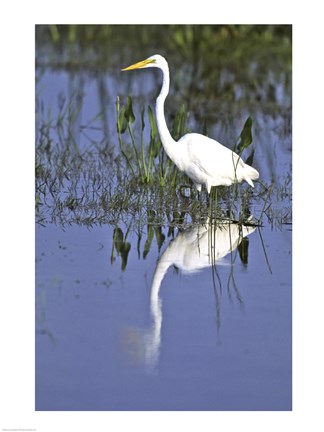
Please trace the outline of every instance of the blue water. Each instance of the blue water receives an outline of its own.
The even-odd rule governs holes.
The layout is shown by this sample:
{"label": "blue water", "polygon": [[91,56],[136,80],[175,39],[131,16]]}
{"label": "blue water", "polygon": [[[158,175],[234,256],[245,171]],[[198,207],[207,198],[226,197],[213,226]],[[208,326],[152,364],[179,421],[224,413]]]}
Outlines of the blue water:
{"label": "blue water", "polygon": [[128,239],[131,244],[126,270],[121,270],[121,259],[115,250],[115,262],[111,262],[114,230],[109,226],[95,227],[90,229],[74,226],[63,229],[53,224],[36,229],[36,410],[290,410],[292,405],[291,356],[291,226],[283,226],[277,230],[267,226],[260,229],[252,229],[246,234],[249,242],[247,263],[243,263],[235,247],[235,232],[231,234],[232,252],[226,253],[227,241],[225,236],[216,238],[215,249],[219,255],[211,260],[207,257],[204,227],[200,227],[197,240],[197,232],[184,231],[175,236],[173,241],[167,238],[160,252],[154,241],[146,258],[137,252],[137,235],[131,232]]}
{"label": "blue water", "polygon": [[[283,223],[286,219],[290,224],[291,132],[289,105],[290,95],[282,94],[277,102],[283,109],[273,116],[260,103],[231,117],[230,113],[218,112],[218,104],[210,108],[218,122],[209,125],[209,135],[231,148],[249,114],[253,117],[254,166],[260,171],[260,181],[268,185],[275,180],[275,188],[268,202],[264,194],[256,216],[261,215],[264,201],[270,209],[263,216],[263,228],[249,229],[243,242],[248,243],[248,259],[241,259],[236,243],[241,241],[234,229],[230,237],[224,228],[212,237],[201,225],[197,231],[175,231],[175,238],[168,237],[168,225],[162,228],[166,239],[160,251],[155,238],[145,259],[143,254],[147,233],[144,229],[138,253],[138,236],[130,229],[127,239],[131,246],[126,267],[113,244],[113,225],[84,227],[72,224],[63,227],[51,223],[56,220],[44,206],[44,227],[36,226],[36,410],[292,410],[292,347],[291,226]],[[83,151],[97,152],[99,148],[114,148],[115,157],[118,152],[115,104],[118,95],[123,105],[129,93],[133,98],[137,129],[141,108],[154,105],[152,94],[159,82],[151,74],[126,76],[122,74],[91,76],[46,70],[38,81],[36,136],[42,124],[51,118],[49,133],[51,145],[65,148],[76,144]],[[62,123],[67,130],[59,136],[55,127],[63,99],[75,114],[73,124]],[[191,111],[188,125],[192,131],[203,132],[202,123]],[[63,201],[68,189],[64,182],[69,182],[68,174],[60,188]],[[50,196],[46,196],[46,205],[50,206]],[[75,141],[68,141],[70,131]],[[217,239],[211,248],[211,238]],[[280,82],[275,89],[280,93]],[[150,135],[147,127],[143,134]],[[125,235],[126,225],[121,227]]]}

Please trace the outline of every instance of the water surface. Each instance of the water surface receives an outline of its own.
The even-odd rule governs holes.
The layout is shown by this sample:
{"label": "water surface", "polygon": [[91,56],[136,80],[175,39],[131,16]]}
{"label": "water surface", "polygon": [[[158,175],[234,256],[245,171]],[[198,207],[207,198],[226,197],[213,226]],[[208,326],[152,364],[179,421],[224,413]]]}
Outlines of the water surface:
{"label": "water surface", "polygon": [[[260,26],[145,26],[137,39],[129,37],[137,29],[120,26],[89,27],[79,34],[75,27],[60,28],[58,37],[54,27],[38,26],[36,39],[36,410],[292,410],[291,320],[291,234],[292,222],[291,199],[291,50],[288,26],[267,26],[264,32]],[[170,128],[182,103],[186,108],[188,130],[207,134],[232,149],[248,116],[253,118],[253,164],[261,174],[254,191],[242,184],[239,194],[219,192],[223,223],[207,217],[209,209],[205,196],[200,208],[195,196],[182,197],[178,187],[143,185],[136,179],[121,156],[117,131],[116,100],[125,105],[127,95],[132,95],[136,120],[133,127],[136,139],[141,136],[141,113],[144,108],[144,143],[150,143],[150,130],[147,115],[148,105],[153,106],[162,79],[158,71],[119,72],[122,68],[155,52],[166,55],[170,63],[171,91],[166,103],[166,117]],[[228,208],[239,216],[243,207],[246,218],[258,223],[248,226],[228,218]],[[123,134],[124,148],[128,152],[132,144],[130,136]],[[209,47],[215,36],[220,43]],[[250,155],[250,147],[242,157]]]}
{"label": "water surface", "polygon": [[[238,255],[227,255],[211,266],[198,260],[199,271],[193,272],[189,269],[203,252],[196,250],[196,256],[189,255],[187,246],[186,270],[174,266],[181,263],[181,245],[173,246],[182,233],[161,250],[159,262],[156,246],[144,260],[134,250],[130,251],[126,270],[122,272],[120,256],[111,265],[112,231],[107,226],[90,229],[74,227],[64,231],[56,226],[37,229],[37,325],[36,410],[291,410],[291,279],[289,269],[291,265],[291,230],[273,231],[268,227],[261,230],[267,256],[265,256],[259,232],[249,234],[248,263],[243,263]],[[216,282],[212,273],[217,271]]]}

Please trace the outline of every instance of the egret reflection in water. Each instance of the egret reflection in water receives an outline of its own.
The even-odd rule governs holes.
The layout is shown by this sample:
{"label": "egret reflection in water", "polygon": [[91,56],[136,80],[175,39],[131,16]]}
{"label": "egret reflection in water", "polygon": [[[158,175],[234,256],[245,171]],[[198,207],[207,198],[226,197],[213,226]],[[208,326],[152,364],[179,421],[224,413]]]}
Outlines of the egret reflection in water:
{"label": "egret reflection in water", "polygon": [[[135,327],[127,328],[124,333],[123,342],[127,352],[137,363],[143,364],[148,372],[154,372],[158,362],[161,342],[162,315],[162,302],[159,294],[162,282],[166,273],[171,266],[175,267],[185,274],[192,274],[208,267],[213,267],[213,272],[218,264],[222,264],[226,265],[222,258],[234,251],[239,246],[243,239],[254,232],[257,227],[244,225],[227,221],[221,221],[217,220],[191,227],[180,232],[175,239],[171,241],[159,259],[154,272],[151,288],[150,297],[150,302],[151,324],[149,328],[144,330]],[[216,280],[212,277],[214,285]],[[231,267],[234,261],[231,259]]]}

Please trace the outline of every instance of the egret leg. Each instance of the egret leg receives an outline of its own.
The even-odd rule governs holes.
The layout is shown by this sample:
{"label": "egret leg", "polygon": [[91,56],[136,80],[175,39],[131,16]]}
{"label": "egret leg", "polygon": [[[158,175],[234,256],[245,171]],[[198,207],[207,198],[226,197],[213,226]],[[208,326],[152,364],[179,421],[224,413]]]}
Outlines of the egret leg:
{"label": "egret leg", "polygon": [[215,204],[216,202],[215,211],[215,215],[217,218],[217,213],[218,197],[218,191],[216,186],[215,188]]}
{"label": "egret leg", "polygon": [[212,210],[213,196],[212,198],[213,191],[213,187],[210,192],[209,194],[207,191],[207,201],[208,209],[210,210],[208,210],[210,221],[212,218]]}
{"label": "egret leg", "polygon": [[206,194],[207,197],[206,201],[207,203],[208,208],[210,204],[210,195],[207,190],[207,196]]}

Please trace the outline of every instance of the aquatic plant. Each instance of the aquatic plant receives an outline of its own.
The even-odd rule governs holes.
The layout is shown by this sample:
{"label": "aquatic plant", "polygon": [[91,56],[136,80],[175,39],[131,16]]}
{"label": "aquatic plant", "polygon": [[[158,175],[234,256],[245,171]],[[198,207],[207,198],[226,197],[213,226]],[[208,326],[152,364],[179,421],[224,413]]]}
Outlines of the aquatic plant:
{"label": "aquatic plant", "polygon": [[[207,194],[202,194],[199,201],[188,178],[178,170],[166,155],[160,143],[154,116],[150,107],[141,109],[139,117],[135,118],[132,99],[128,97],[124,106],[117,100],[116,107],[119,148],[114,149],[91,139],[88,147],[82,150],[71,143],[77,141],[70,126],[71,113],[62,105],[55,120],[50,112],[45,115],[44,110],[40,110],[37,117],[35,174],[36,186],[36,196],[35,200],[36,216],[38,224],[45,224],[50,221],[64,225],[73,223],[89,225],[107,223],[117,224],[121,220],[136,217],[144,224],[148,222],[148,212],[154,212],[156,225],[168,223],[170,227],[199,222],[207,217],[228,217],[234,220],[245,220],[250,216],[252,203],[255,216],[260,222],[264,213],[274,224],[279,210],[274,211],[271,197],[275,194],[274,200],[288,200],[291,195],[291,184],[288,180],[284,185],[271,187],[261,180],[256,185],[255,189],[234,186],[230,188],[217,188],[208,200]],[[182,105],[172,123],[172,134],[176,139],[187,131],[188,113]],[[252,136],[252,121],[248,118],[239,136],[236,151],[242,152],[250,147]],[[289,202],[287,208],[280,218],[290,223]]]}
{"label": "aquatic plant", "polygon": [[[172,162],[166,155],[160,140],[155,118],[152,110],[149,105],[147,109],[147,117],[149,121],[150,131],[150,139],[147,145],[144,140],[145,118],[145,108],[141,109],[140,128],[137,128],[141,131],[139,139],[135,138],[132,125],[136,119],[133,110],[133,104],[131,96],[127,96],[126,106],[120,104],[119,96],[116,103],[117,128],[120,151],[133,175],[141,184],[151,184],[155,182],[163,187],[168,183],[175,188],[179,180],[184,178]],[[174,135],[179,137],[186,132],[187,122],[186,124],[187,115],[182,105],[177,113],[173,122],[173,131]],[[127,146],[123,139],[124,132],[128,132],[131,144]]]}

